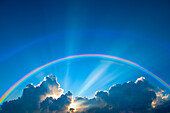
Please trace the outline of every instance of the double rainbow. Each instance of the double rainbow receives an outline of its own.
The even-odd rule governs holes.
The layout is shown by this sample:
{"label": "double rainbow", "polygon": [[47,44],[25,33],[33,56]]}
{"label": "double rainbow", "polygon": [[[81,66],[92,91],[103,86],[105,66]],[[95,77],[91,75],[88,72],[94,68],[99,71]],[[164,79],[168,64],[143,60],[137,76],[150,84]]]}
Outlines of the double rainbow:
{"label": "double rainbow", "polygon": [[170,89],[170,85],[168,84],[156,75],[151,72],[150,71],[135,63],[131,61],[117,57],[109,55],[97,54],[84,54],[80,55],[76,55],[70,56],[55,60],[39,67],[34,70],[30,72],[20,79],[13,85],[1,96],[0,100],[0,104],[2,104],[9,95],[22,83],[27,79],[32,76],[39,72],[40,71],[46,68],[55,64],[56,64],[66,61],[75,59],[88,58],[101,58],[103,59],[116,61],[130,65],[139,69],[140,70],[141,70],[149,75],[155,79],[169,89]]}

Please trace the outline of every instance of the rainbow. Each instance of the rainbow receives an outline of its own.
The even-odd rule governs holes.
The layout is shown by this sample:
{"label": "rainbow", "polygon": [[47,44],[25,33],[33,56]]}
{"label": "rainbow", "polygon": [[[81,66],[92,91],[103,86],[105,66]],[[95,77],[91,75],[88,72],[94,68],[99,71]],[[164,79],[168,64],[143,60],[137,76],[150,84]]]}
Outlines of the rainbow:
{"label": "rainbow", "polygon": [[149,75],[155,79],[169,89],[170,89],[170,85],[168,84],[159,77],[148,70],[137,64],[131,61],[121,58],[114,56],[109,55],[97,54],[84,54],[80,55],[75,55],[62,58],[55,60],[39,67],[30,72],[24,76],[20,79],[13,85],[1,96],[0,100],[0,104],[2,104],[9,95],[22,83],[27,79],[32,76],[39,72],[40,71],[46,68],[55,64],[56,64],[66,61],[75,59],[88,58],[100,58],[110,60],[116,61],[130,65],[139,69],[140,70],[141,70]]}

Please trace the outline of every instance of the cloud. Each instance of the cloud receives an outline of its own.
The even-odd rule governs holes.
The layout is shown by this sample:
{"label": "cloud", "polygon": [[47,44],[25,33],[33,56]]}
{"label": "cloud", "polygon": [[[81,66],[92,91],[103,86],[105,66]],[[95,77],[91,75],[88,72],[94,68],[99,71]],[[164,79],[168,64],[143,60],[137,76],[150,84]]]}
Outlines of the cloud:
{"label": "cloud", "polygon": [[170,100],[167,100],[165,101],[161,104],[154,108],[153,111],[155,113],[170,113]]}
{"label": "cloud", "polygon": [[114,85],[108,90],[110,91],[97,91],[94,97],[95,98],[89,99],[85,97],[84,98],[80,97],[76,97],[74,101],[74,102],[78,104],[81,112],[89,112],[91,113],[96,112],[103,113],[101,112],[109,113],[129,112],[141,113],[142,112],[153,112],[152,102],[157,98],[157,96],[153,86],[148,83],[148,81],[146,81],[144,77],[140,77],[142,78],[138,78],[135,82],[132,81],[122,84],[123,85],[119,84]]}
{"label": "cloud", "polygon": [[128,82],[123,84],[117,84],[110,87],[108,91],[97,91],[94,96],[94,97],[90,99],[86,97],[75,97],[74,101],[73,99],[73,95],[69,90],[67,93],[63,94],[63,89],[60,88],[60,84],[57,82],[57,78],[53,75],[50,75],[44,78],[44,79],[39,85],[35,86],[32,84],[28,84],[26,88],[23,91],[23,92],[22,96],[15,100],[8,101],[4,102],[2,106],[1,105],[0,113],[14,113],[12,112],[19,113],[69,113],[69,107],[72,103],[76,104],[76,110],[72,109],[75,113],[144,113],[142,112],[149,113],[166,113],[170,112],[169,107],[170,109],[170,101],[168,98],[169,95],[163,90],[156,92],[154,88],[144,77],[138,78],[135,82],[131,81]]}
{"label": "cloud", "polygon": [[160,89],[160,91],[156,92],[156,95],[157,97],[152,103],[153,108],[155,108],[159,106],[164,104],[165,102],[169,100],[169,94],[167,94],[167,91]]}
{"label": "cloud", "polygon": [[52,97],[48,97],[43,101],[42,101],[40,105],[41,111],[43,113],[53,112],[60,113],[66,113],[70,104],[71,104],[72,100],[72,96],[73,96],[71,92],[69,90],[66,94],[62,94],[61,97],[60,97],[57,99],[53,99]]}
{"label": "cloud", "polygon": [[10,113],[14,111],[17,113],[32,112],[34,111],[39,112],[40,110],[40,103],[47,97],[51,95],[57,95],[55,96],[60,97],[62,95],[63,91],[64,90],[60,88],[60,84],[57,81],[57,80],[56,76],[52,75],[50,75],[44,78],[44,80],[39,85],[35,86],[32,84],[28,84],[26,88],[23,91],[23,92],[22,96],[15,100],[10,101],[8,102],[4,102],[2,106],[1,107],[1,112],[5,112]]}

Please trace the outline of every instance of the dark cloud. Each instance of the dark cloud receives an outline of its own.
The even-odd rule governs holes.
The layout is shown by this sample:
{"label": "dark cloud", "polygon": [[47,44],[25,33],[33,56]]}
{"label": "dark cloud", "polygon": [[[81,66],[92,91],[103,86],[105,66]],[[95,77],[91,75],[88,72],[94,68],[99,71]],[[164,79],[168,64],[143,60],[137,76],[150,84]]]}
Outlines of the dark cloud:
{"label": "dark cloud", "polygon": [[2,106],[1,107],[1,112],[8,113],[13,113],[15,110],[15,113],[22,113],[29,112],[27,113],[35,112],[39,112],[40,110],[40,105],[41,101],[45,99],[46,97],[51,95],[55,95],[59,97],[60,97],[63,92],[63,89],[60,88],[60,84],[57,81],[56,76],[52,75],[50,75],[44,78],[44,80],[39,85],[35,86],[32,84],[28,84],[27,86],[23,91],[23,92],[22,96],[15,100],[10,101],[8,102],[4,102]]}
{"label": "dark cloud", "polygon": [[168,101],[164,101],[164,102],[153,109],[154,113],[170,113],[170,100],[166,100]]}
{"label": "dark cloud", "polygon": [[[163,94],[166,92],[162,90],[160,92],[156,92],[153,86],[149,84],[149,82],[145,80],[145,78],[144,77],[138,78],[135,82],[131,81],[123,84],[118,84],[114,85],[107,91],[97,91],[94,96],[94,97],[90,99],[86,97],[75,97],[74,102],[73,99],[73,95],[69,90],[67,93],[63,94],[63,89],[60,88],[60,84],[57,81],[56,76],[52,75],[50,75],[44,78],[44,80],[39,85],[35,86],[32,84],[28,84],[27,86],[23,91],[23,92],[22,96],[17,99],[6,102],[5,101],[1,107],[0,112],[1,113],[68,113],[70,104],[73,102],[76,104],[76,109],[75,111],[72,107],[71,110],[77,113],[166,113],[170,112],[169,107],[170,109],[170,100],[167,99],[169,95]],[[52,98],[54,94],[56,98]]]}
{"label": "dark cloud", "polygon": [[62,94],[61,97],[59,97],[58,99],[54,99],[51,97],[47,97],[43,102],[42,101],[40,105],[41,111],[43,113],[51,112],[62,113],[67,112],[69,106],[71,103],[73,94],[72,96],[72,94],[69,90],[66,94]]}
{"label": "dark cloud", "polygon": [[106,90],[105,92],[101,91],[96,92],[95,97],[91,99],[89,99],[85,97],[84,98],[80,97],[75,98],[75,104],[76,102],[79,106],[81,112],[91,112],[89,113],[98,112],[116,113],[123,112],[121,113],[127,112],[131,113],[132,112],[139,113],[154,112],[152,105],[152,103],[157,97],[156,98],[156,93],[153,86],[152,86],[146,81],[144,77],[142,77],[133,82],[133,81],[126,83],[122,84],[124,85],[118,84],[117,84],[111,87],[108,92]]}

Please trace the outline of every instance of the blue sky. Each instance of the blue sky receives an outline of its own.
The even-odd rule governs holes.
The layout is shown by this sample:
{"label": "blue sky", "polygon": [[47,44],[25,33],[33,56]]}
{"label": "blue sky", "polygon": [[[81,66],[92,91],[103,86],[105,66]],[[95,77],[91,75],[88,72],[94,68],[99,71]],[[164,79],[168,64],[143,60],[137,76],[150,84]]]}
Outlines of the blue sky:
{"label": "blue sky", "polygon": [[[42,0],[41,2],[37,0],[16,1],[17,2],[11,1],[1,1],[0,6],[0,12],[1,16],[0,21],[0,72],[0,80],[1,86],[0,95],[1,95],[20,78],[32,70],[51,61],[67,56],[80,54],[95,53],[111,55],[127,59],[139,64],[153,72],[168,83],[170,84],[170,69],[169,71],[170,63],[170,26],[169,15],[170,11],[169,6],[170,4],[168,0],[161,1],[149,0],[134,1],[136,0],[122,1],[83,1],[74,0],[72,1],[57,1],[49,0],[51,1]],[[123,83],[131,80],[135,81],[138,77],[143,76],[150,80],[153,85],[165,88],[152,79],[147,75],[140,71],[132,67],[114,62],[100,60],[98,59],[87,59],[85,60],[67,62],[44,70],[38,74],[24,82],[10,97],[13,98],[20,94],[23,88],[29,83],[37,84],[44,79],[42,78],[49,74],[55,74],[57,77],[60,84],[66,91],[71,90],[73,93],[78,95],[83,87],[81,86],[87,79],[89,75],[97,70],[105,69],[98,81],[91,86],[89,90],[84,92],[81,96],[92,96],[96,90],[105,90],[115,83]],[[103,85],[102,78],[107,80],[114,79],[105,85]]]}

